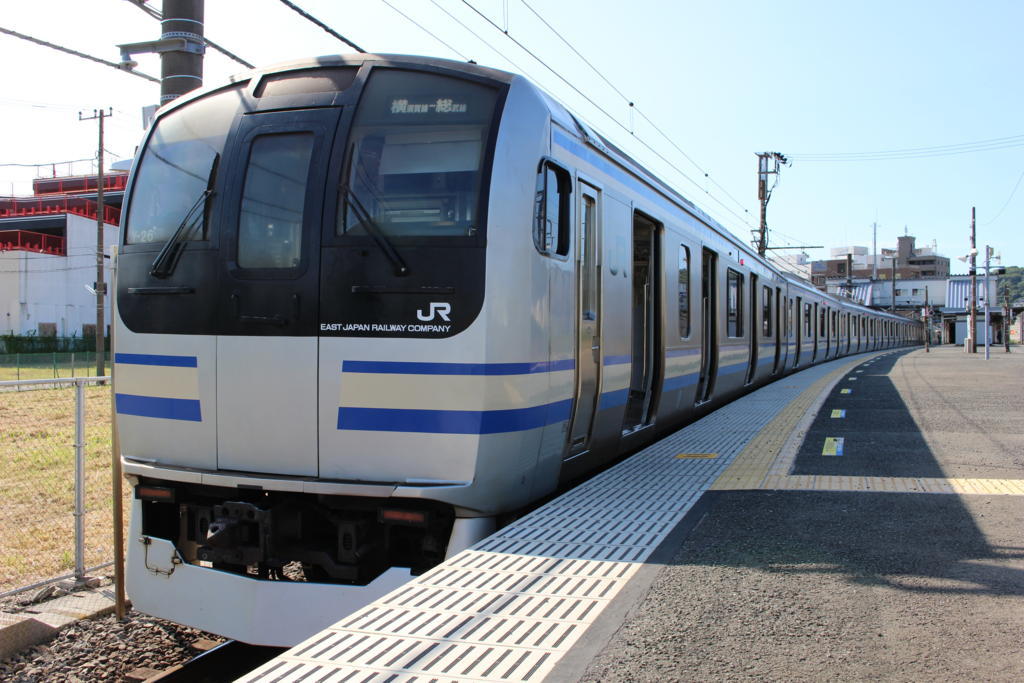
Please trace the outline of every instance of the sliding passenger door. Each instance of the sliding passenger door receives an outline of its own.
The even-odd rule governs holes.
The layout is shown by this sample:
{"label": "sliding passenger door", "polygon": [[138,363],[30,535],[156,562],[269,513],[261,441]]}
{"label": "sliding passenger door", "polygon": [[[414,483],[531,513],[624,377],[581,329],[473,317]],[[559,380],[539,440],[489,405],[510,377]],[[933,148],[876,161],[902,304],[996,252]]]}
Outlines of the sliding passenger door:
{"label": "sliding passenger door", "polygon": [[230,147],[230,183],[226,190],[219,300],[222,333],[217,340],[218,468],[279,474],[314,476],[318,475],[317,414],[317,341],[320,229],[326,173],[340,108],[250,114],[241,119]]}
{"label": "sliding passenger door", "polygon": [[579,186],[577,211],[576,270],[576,397],[572,418],[570,444],[567,454],[569,458],[589,449],[593,420],[601,385],[601,318],[600,275],[601,270],[600,253],[600,190],[580,181]]}
{"label": "sliding passenger door", "polygon": [[622,429],[624,433],[646,426],[652,422],[661,361],[663,357],[661,324],[660,287],[662,280],[662,261],[660,253],[661,225],[635,212],[633,219],[631,349],[631,379]]}
{"label": "sliding passenger door", "polygon": [[713,395],[714,385],[718,364],[717,321],[717,253],[705,248],[702,253],[701,282],[701,363],[695,403],[699,404],[709,401]]}
{"label": "sliding passenger door", "polygon": [[751,384],[757,371],[759,363],[759,356],[760,328],[758,324],[758,286],[759,278],[756,274],[750,273],[750,306],[749,339],[750,343],[748,365],[745,380],[745,384]]}

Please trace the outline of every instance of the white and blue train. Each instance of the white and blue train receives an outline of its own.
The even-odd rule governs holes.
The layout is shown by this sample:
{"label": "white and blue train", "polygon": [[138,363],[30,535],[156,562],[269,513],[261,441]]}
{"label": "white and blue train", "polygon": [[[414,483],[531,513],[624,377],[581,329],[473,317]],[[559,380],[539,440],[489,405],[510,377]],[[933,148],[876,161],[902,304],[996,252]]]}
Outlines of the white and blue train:
{"label": "white and blue train", "polygon": [[921,330],[913,321],[841,301],[785,276],[524,78],[475,65],[418,57],[362,55],[327,57],[258,70],[180,99],[161,111],[139,154],[127,190],[116,290],[115,398],[123,465],[134,489],[127,576],[129,593],[136,609],[252,643],[289,646],[480,539],[501,519],[586,473],[777,377],[844,354],[917,343]]}

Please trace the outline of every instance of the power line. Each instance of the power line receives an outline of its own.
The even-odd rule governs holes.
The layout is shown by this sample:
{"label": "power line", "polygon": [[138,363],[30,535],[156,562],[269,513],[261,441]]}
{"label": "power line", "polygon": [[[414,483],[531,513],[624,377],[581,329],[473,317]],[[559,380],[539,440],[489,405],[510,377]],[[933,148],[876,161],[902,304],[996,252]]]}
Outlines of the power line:
{"label": "power line", "polygon": [[[239,57],[203,35],[202,40],[209,46],[220,52],[224,55],[249,69],[255,68],[254,65]],[[162,12],[151,7],[147,4],[147,0],[126,0],[143,11],[153,18],[162,21],[163,17]]]}
{"label": "power line", "polygon": [[513,66],[513,67],[522,72],[525,71],[519,65],[481,36],[437,2],[437,0],[429,0],[434,5],[490,49],[493,52]]}
{"label": "power line", "polygon": [[280,0],[280,2],[294,11],[304,18],[313,23],[334,37],[348,45],[360,53],[365,53],[366,51],[340,34],[335,31],[326,24],[308,13],[293,3],[288,0]]}
{"label": "power line", "polygon": [[983,228],[995,222],[1002,214],[1009,205],[1015,195],[1017,190],[1024,179],[1024,172],[1022,172],[1008,198],[1002,207],[992,219],[982,225]]}
{"label": "power line", "polygon": [[629,107],[648,123],[657,133],[671,145],[688,161],[703,174],[712,183],[717,187],[742,210],[749,215],[749,210],[729,193],[727,189],[714,180],[706,170],[691,157],[648,116],[641,111],[639,107],[615,85],[581,53],[555,28],[525,0],[519,1],[556,36],[617,94],[627,103]]}
{"label": "power line", "polygon": [[17,167],[36,168],[56,165],[90,161],[95,161],[95,156],[90,158],[86,158],[70,160],[41,163],[32,164],[30,163],[0,163],[0,167]]}
{"label": "power line", "polygon": [[407,20],[425,32],[453,52],[458,55],[464,60],[469,61],[468,57],[459,51],[432,32],[430,31],[393,5],[387,0],[380,0],[387,6]]}
{"label": "power line", "polygon": [[811,162],[877,161],[903,159],[913,159],[981,152],[1024,146],[1024,134],[977,141],[945,145],[864,152],[849,152],[802,154],[789,154],[790,158]]}
{"label": "power line", "polygon": [[0,32],[24,40],[95,62],[111,67],[123,73],[127,73],[156,83],[160,83],[159,79],[134,70],[125,70],[117,63],[112,62],[67,48],[2,27],[0,27]]}
{"label": "power line", "polygon": [[748,227],[752,228],[745,218],[734,211],[709,191],[703,187],[687,173],[627,127],[561,74],[519,41],[506,30],[499,26],[467,0],[461,1],[495,29],[501,32],[510,40],[604,115],[613,123],[635,138],[639,143],[698,189],[703,191],[708,197],[717,203],[725,210],[737,218]]}

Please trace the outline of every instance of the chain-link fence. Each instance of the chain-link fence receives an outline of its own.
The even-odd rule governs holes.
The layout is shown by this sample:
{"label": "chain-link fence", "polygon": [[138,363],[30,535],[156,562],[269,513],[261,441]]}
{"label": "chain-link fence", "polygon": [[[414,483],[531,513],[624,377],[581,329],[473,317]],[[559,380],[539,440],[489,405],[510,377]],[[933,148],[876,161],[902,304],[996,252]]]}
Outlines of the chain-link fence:
{"label": "chain-link fence", "polygon": [[62,578],[78,578],[112,561],[111,434],[111,391],[109,382],[94,378],[0,381],[0,598]]}
{"label": "chain-link fence", "polygon": [[[39,379],[91,377],[96,375],[96,351],[75,351],[73,352],[16,353],[0,354],[0,381],[13,381]],[[110,359],[108,354],[104,354],[105,369],[109,368]]]}

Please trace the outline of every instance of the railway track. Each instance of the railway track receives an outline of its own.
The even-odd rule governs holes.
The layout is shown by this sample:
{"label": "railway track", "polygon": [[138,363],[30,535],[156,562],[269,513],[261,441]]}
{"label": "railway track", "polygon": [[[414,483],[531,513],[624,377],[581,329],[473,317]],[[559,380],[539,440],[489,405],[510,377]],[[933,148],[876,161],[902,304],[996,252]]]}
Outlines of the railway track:
{"label": "railway track", "polygon": [[249,672],[283,652],[287,648],[256,646],[231,640],[221,644],[184,663],[171,668],[159,674],[146,678],[146,683],[156,682],[165,683],[220,683],[234,680]]}

